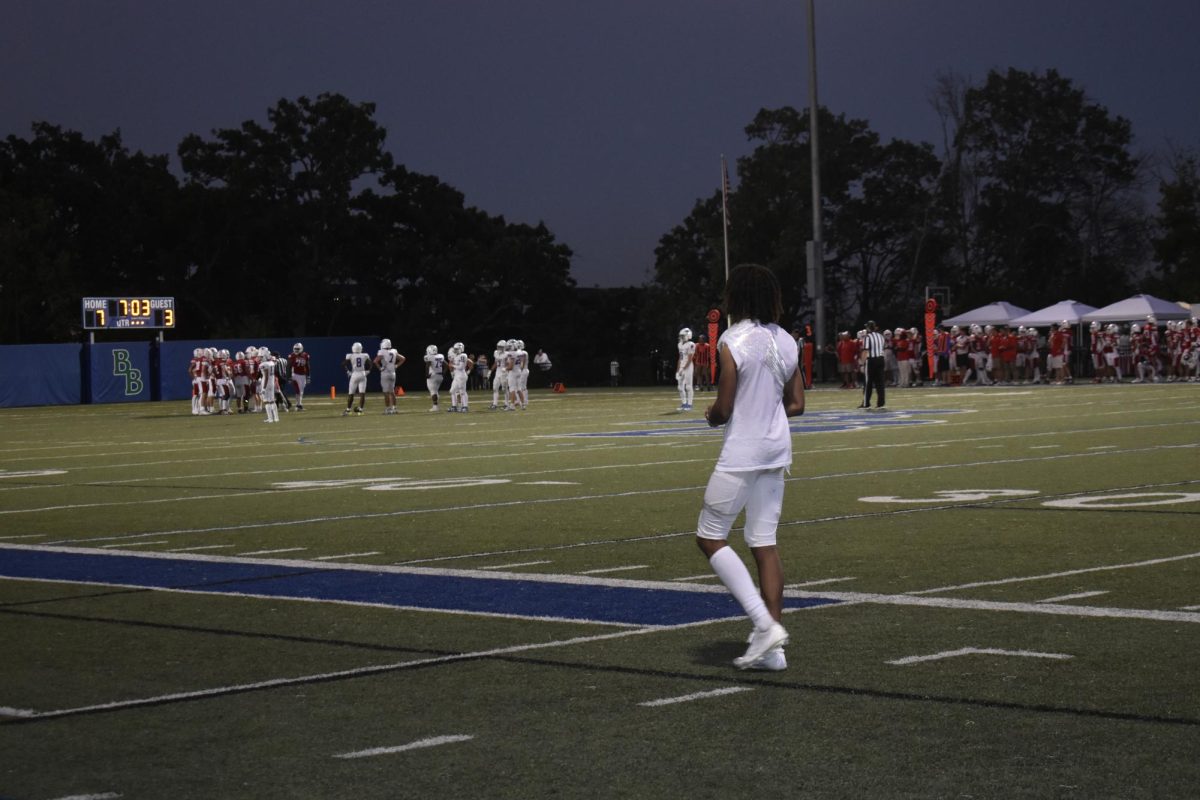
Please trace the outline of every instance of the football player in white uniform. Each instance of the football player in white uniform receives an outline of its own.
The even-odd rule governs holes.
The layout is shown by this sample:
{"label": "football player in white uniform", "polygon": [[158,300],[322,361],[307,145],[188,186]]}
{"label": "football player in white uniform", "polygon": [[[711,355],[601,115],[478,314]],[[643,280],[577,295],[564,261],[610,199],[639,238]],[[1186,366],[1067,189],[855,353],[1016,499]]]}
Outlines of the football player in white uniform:
{"label": "football player in white uniform", "polygon": [[507,370],[505,364],[506,340],[499,340],[493,354],[493,397],[489,410],[497,410],[499,406],[499,400],[502,393],[507,399]]}
{"label": "football player in white uniform", "polygon": [[504,351],[502,362],[505,372],[505,393],[503,410],[507,411],[516,410],[513,402],[518,372],[516,365],[516,339],[507,339],[504,344]]}
{"label": "football player in white uniform", "polygon": [[470,370],[474,368],[474,363],[465,352],[465,346],[460,342],[456,342],[449,351],[447,362],[451,371],[451,386],[450,391],[451,403],[450,412],[469,412],[467,385]]}
{"label": "football player in white uniform", "polygon": [[527,387],[529,371],[529,357],[522,340],[514,340],[513,362],[514,370],[509,377],[513,398],[512,406],[525,410],[528,404],[527,393]]}
{"label": "football player in white uniform", "polygon": [[427,386],[432,402],[431,412],[439,411],[439,393],[445,370],[445,357],[439,353],[436,345],[431,344],[427,347],[424,359],[427,379]]}
{"label": "football player in white uniform", "polygon": [[258,367],[259,373],[259,392],[261,396],[266,417],[264,422],[270,423],[279,421],[278,407],[276,401],[276,392],[278,388],[276,380],[276,374],[277,364],[274,357],[267,348],[263,348],[263,355]]}
{"label": "football player in white uniform", "polygon": [[677,368],[675,374],[680,401],[679,411],[688,411],[692,410],[693,394],[693,358],[696,346],[692,339],[692,332],[690,328],[684,327],[679,331],[677,348],[678,352]]}
{"label": "football player in white uniform", "polygon": [[[356,342],[352,344],[351,352],[344,356],[343,367],[349,376],[347,405],[341,416],[348,416],[352,410],[357,414],[363,413],[365,406],[367,375],[375,364],[368,355],[363,352],[362,343]],[[360,399],[357,408],[353,408],[353,402],[356,395]]]}
{"label": "football player in white uniform", "polygon": [[385,338],[380,342],[380,348],[374,359],[374,364],[381,373],[380,377],[385,409],[383,413],[389,415],[396,413],[395,401],[396,369],[406,361],[405,357],[392,347],[391,339]]}

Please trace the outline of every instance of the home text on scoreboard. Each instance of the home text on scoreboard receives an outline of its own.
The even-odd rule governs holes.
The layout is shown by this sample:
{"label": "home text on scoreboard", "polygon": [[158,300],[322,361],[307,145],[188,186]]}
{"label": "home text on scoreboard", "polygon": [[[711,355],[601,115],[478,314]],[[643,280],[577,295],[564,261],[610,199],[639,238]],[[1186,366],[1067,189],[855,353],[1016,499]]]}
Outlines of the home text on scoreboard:
{"label": "home text on scoreboard", "polygon": [[82,299],[83,328],[87,330],[110,329],[145,328],[151,329],[174,328],[176,323],[174,301],[174,297],[127,297],[86,297]]}

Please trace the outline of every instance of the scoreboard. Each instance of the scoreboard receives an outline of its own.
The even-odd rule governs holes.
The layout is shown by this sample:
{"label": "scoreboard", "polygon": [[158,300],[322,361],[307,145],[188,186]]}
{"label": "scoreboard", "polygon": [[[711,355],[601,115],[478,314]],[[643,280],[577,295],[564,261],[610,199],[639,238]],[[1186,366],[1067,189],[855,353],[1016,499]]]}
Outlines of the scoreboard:
{"label": "scoreboard", "polygon": [[153,329],[174,328],[176,323],[174,303],[174,297],[84,297],[82,301],[83,326],[85,330],[142,328]]}

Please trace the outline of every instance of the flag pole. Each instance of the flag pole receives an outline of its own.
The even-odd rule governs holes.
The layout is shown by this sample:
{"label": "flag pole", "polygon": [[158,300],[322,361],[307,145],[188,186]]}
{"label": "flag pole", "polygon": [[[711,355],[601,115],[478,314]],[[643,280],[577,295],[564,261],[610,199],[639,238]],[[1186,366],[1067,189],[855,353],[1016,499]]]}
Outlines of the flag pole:
{"label": "flag pole", "polygon": [[728,283],[730,267],[729,266],[729,250],[728,229],[729,225],[728,214],[728,206],[729,180],[725,156],[721,154],[722,190],[722,208],[723,226],[724,256],[725,278]]}

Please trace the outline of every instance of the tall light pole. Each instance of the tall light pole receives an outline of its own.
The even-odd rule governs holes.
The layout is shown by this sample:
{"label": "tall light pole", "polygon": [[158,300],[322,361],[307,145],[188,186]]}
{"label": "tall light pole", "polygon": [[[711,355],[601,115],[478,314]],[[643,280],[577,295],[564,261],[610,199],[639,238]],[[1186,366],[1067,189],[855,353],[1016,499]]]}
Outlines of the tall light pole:
{"label": "tall light pole", "polygon": [[826,341],[824,276],[819,158],[815,17],[814,0],[807,0],[809,40],[810,156],[811,163],[812,213],[813,234],[806,248],[807,264],[807,288],[814,305],[815,349],[816,370],[817,376],[823,378],[821,366],[823,353]]}

